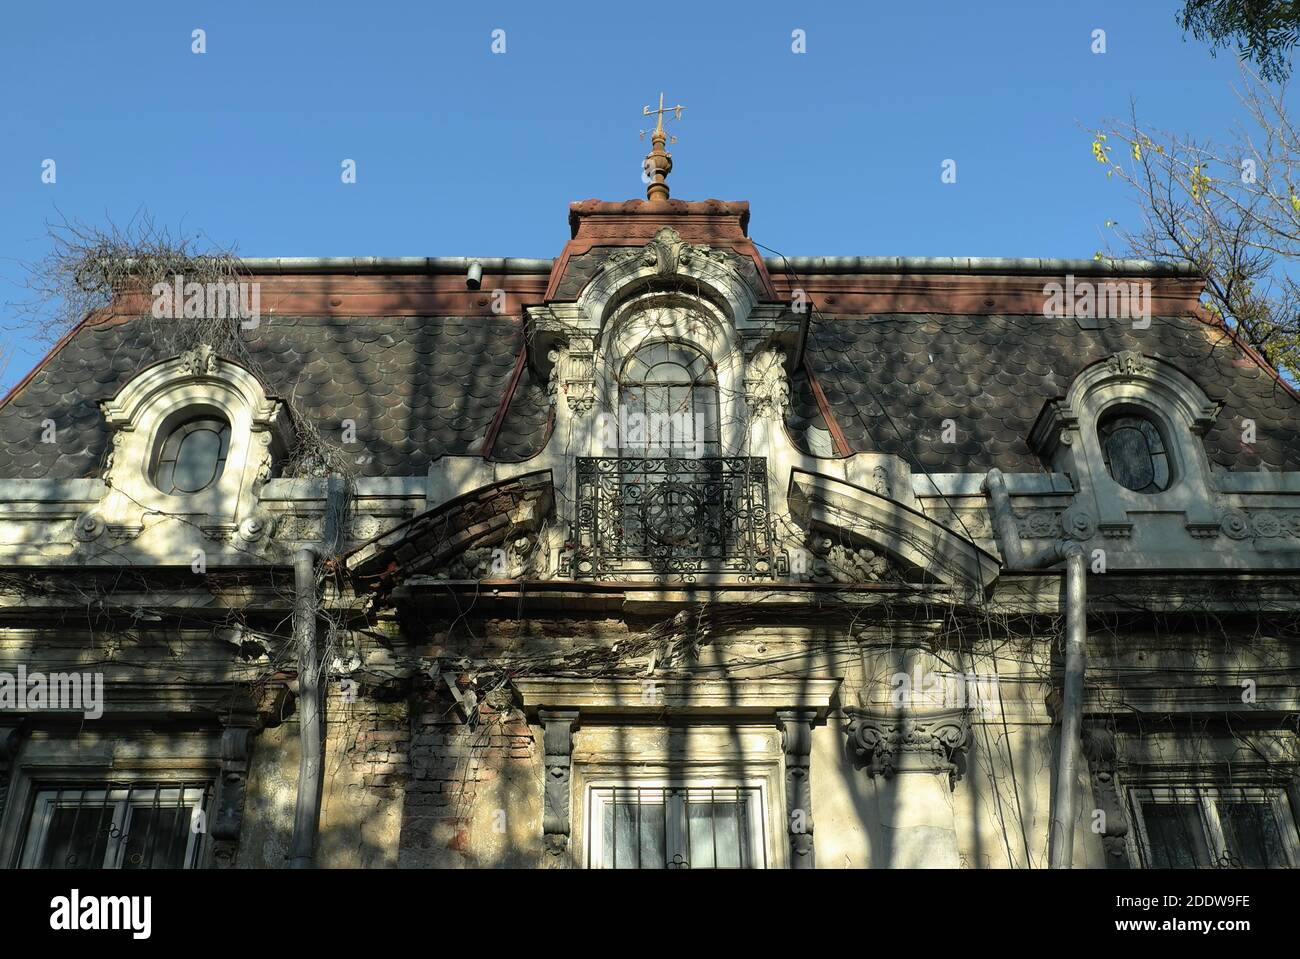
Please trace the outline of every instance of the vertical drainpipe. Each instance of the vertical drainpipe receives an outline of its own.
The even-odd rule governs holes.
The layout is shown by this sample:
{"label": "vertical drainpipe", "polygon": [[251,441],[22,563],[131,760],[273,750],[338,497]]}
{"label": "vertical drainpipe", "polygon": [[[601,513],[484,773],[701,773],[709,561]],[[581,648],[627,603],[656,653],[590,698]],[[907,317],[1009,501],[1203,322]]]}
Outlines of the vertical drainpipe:
{"label": "vertical drainpipe", "polygon": [[1081,756],[1082,709],[1086,646],[1086,570],[1083,548],[1077,541],[1062,545],[1066,563],[1066,609],[1065,666],[1061,718],[1060,747],[1049,839],[1049,867],[1056,869],[1070,869],[1072,864],[1075,817],[1075,789]]}
{"label": "vertical drainpipe", "polygon": [[1060,745],[1052,794],[1049,830],[1049,868],[1071,869],[1076,809],[1074,788],[1081,762],[1082,710],[1086,647],[1086,566],[1083,546],[1076,541],[1063,540],[1027,557],[1022,553],[1019,535],[1005,479],[1000,470],[993,468],[987,473],[984,488],[990,500],[994,525],[1006,569],[1044,569],[1062,561],[1066,563],[1065,603],[1066,613],[1065,660],[1062,695]]}
{"label": "vertical drainpipe", "polygon": [[289,859],[289,868],[313,868],[314,850],[318,828],[323,763],[320,706],[320,667],[317,644],[316,623],[318,608],[315,571],[316,551],[310,548],[300,548],[294,557],[295,595],[293,628],[298,658],[298,700],[300,743],[300,759],[294,824]]}

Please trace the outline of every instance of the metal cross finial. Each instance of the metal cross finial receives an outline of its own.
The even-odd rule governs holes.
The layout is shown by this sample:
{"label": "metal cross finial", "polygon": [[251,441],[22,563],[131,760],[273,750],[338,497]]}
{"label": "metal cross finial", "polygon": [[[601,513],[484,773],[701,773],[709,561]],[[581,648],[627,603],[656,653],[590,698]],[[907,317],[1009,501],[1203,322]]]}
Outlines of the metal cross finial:
{"label": "metal cross finial", "polygon": [[[663,135],[663,115],[667,112],[671,112],[674,119],[680,120],[684,106],[679,104],[669,107],[664,107],[664,96],[662,91],[659,98],[659,106],[657,110],[652,110],[648,104],[643,109],[643,117],[655,116],[657,120],[655,129],[652,131],[640,130],[640,136],[643,140],[647,133]],[[674,135],[668,139],[668,143],[675,143],[678,139]]]}

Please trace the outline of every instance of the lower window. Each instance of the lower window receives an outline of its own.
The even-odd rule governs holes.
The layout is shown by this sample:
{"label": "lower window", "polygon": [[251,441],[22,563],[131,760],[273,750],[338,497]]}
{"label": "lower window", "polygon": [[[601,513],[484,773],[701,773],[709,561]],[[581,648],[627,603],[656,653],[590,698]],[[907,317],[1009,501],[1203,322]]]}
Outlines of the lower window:
{"label": "lower window", "polygon": [[206,831],[206,816],[210,789],[208,784],[177,784],[90,785],[83,787],[39,788],[36,794],[20,862],[25,868],[137,869],[196,868]]}
{"label": "lower window", "polygon": [[767,867],[762,787],[669,787],[639,786],[592,786],[587,792],[589,868],[763,868]]}
{"label": "lower window", "polygon": [[1294,868],[1300,865],[1300,850],[1294,818],[1285,791],[1277,788],[1215,788],[1169,787],[1130,790],[1136,847],[1143,868]]}

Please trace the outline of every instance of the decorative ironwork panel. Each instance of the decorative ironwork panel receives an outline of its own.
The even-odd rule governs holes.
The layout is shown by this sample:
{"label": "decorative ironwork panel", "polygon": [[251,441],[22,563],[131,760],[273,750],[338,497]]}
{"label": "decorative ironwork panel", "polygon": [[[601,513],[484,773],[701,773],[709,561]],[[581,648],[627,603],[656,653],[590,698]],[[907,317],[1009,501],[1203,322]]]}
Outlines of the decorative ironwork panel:
{"label": "decorative ironwork panel", "polygon": [[596,457],[577,460],[577,519],[572,571],[575,578],[618,579],[628,576],[651,574],[659,581],[693,581],[698,575],[729,574],[745,579],[767,579],[773,577],[774,551],[768,509],[766,460],[758,457],[645,458]]}

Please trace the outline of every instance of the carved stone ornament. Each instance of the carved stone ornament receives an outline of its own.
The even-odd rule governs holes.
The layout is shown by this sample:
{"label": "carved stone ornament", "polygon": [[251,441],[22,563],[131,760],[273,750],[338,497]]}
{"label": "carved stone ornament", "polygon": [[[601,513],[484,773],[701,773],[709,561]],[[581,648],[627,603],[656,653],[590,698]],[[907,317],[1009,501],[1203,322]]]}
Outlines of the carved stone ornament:
{"label": "carved stone ornament", "polygon": [[1252,536],[1252,525],[1247,514],[1239,510],[1229,509],[1221,513],[1220,526],[1225,536],[1235,540],[1243,540]]}
{"label": "carved stone ornament", "polygon": [[252,740],[257,730],[255,726],[242,725],[225,728],[221,742],[221,774],[217,799],[217,808],[210,830],[213,841],[212,857],[215,868],[230,868],[234,866],[242,825]]}
{"label": "carved stone ornament", "polygon": [[1108,360],[1108,365],[1112,371],[1124,376],[1140,376],[1148,373],[1148,364],[1144,356],[1136,351],[1127,350],[1117,352]]}
{"label": "carved stone ornament", "polygon": [[1101,817],[1097,820],[1105,854],[1106,868],[1128,869],[1129,865],[1125,839],[1130,828],[1124,802],[1116,782],[1117,753],[1113,733],[1104,729],[1085,729],[1082,737],[1084,753],[1088,760],[1094,800]]}
{"label": "carved stone ornament", "polygon": [[568,852],[571,825],[570,794],[572,735],[580,716],[577,710],[539,710],[538,717],[544,728],[544,767],[543,818],[544,864],[545,868],[568,868],[571,864]]}
{"label": "carved stone ornament", "polygon": [[815,710],[779,710],[777,714],[777,724],[781,731],[782,745],[785,756],[785,777],[788,833],[791,855],[791,869],[815,869],[810,766],[812,731],[816,715]]}
{"label": "carved stone ornament", "polygon": [[1075,506],[1068,509],[1060,515],[1059,521],[1062,534],[1065,538],[1080,541],[1086,541],[1096,535],[1097,529],[1096,521],[1090,513],[1080,507]]}
{"label": "carved stone ornament", "polygon": [[566,400],[570,411],[579,415],[589,413],[595,404],[594,347],[592,337],[576,336],[555,345],[548,353],[548,359],[552,365],[548,382],[548,392],[552,406],[558,404],[562,395]]}
{"label": "carved stone ornament", "polygon": [[677,274],[681,267],[689,266],[695,258],[709,258],[723,263],[726,259],[707,246],[687,243],[673,228],[665,227],[658,231],[652,240],[639,253],[641,261],[644,265],[654,267],[657,274],[661,276],[669,276]]}
{"label": "carved stone ornament", "polygon": [[846,719],[845,728],[849,746],[858,758],[867,761],[870,774],[888,777],[910,772],[947,773],[953,782],[958,767],[953,760],[969,741],[970,723],[966,710],[878,712],[849,706],[844,711]]}
{"label": "carved stone ornament", "polygon": [[182,354],[181,359],[184,368],[193,375],[200,376],[214,374],[217,370],[217,353],[210,344],[201,344]]}
{"label": "carved stone ornament", "polygon": [[81,542],[92,542],[102,536],[107,528],[103,518],[92,512],[88,512],[80,517],[75,524],[74,531],[75,538]]}
{"label": "carved stone ornament", "polygon": [[268,514],[259,514],[244,519],[239,525],[235,535],[240,544],[249,545],[267,540],[273,532],[275,524],[273,517]]}
{"label": "carved stone ornament", "polygon": [[764,350],[757,353],[750,359],[745,372],[745,393],[750,412],[754,417],[765,417],[784,419],[790,403],[790,387],[785,368],[786,353],[776,350]]}

